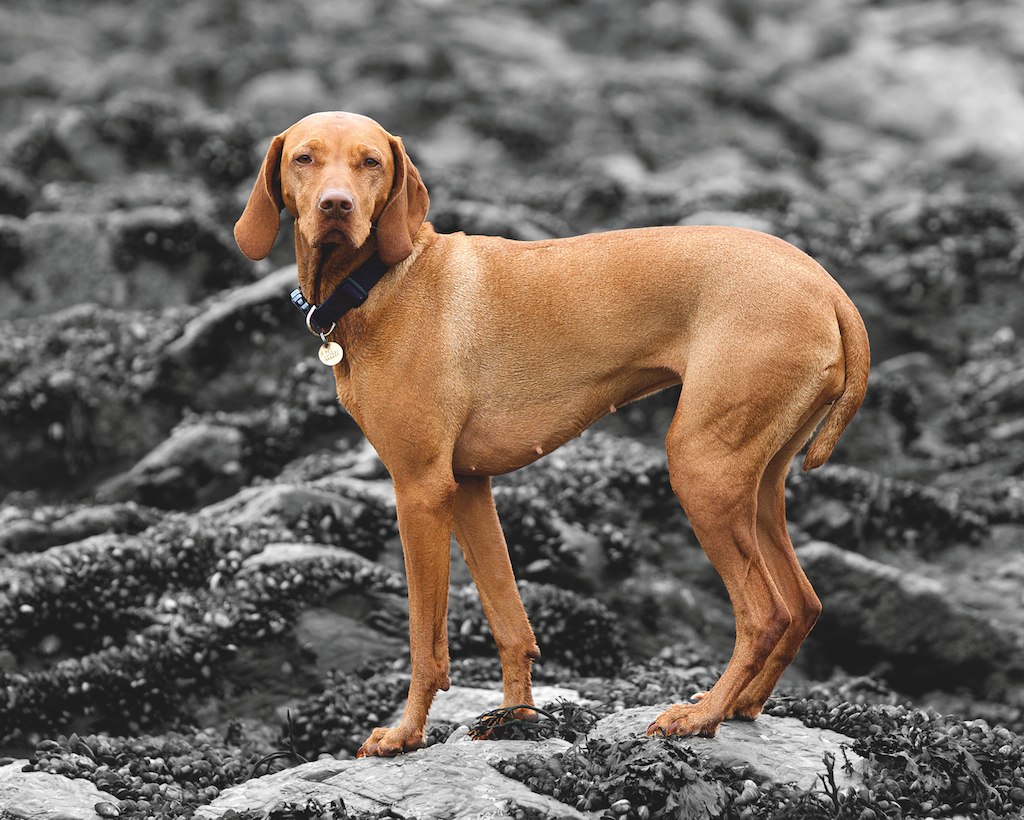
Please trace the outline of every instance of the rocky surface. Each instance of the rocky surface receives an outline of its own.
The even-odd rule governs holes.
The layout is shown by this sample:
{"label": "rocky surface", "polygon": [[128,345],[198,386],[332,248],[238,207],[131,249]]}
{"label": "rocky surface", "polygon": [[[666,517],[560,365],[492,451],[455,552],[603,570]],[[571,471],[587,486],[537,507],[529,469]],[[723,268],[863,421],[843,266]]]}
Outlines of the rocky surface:
{"label": "rocky surface", "polygon": [[[198,810],[198,817],[219,818],[229,809],[269,811],[283,802],[301,804],[312,798],[326,804],[340,797],[348,808],[360,811],[390,808],[392,812],[449,820],[477,817],[513,817],[520,806],[536,809],[543,815],[570,818],[593,816],[528,789],[524,784],[499,774],[494,766],[526,754],[548,760],[569,750],[570,744],[561,740],[548,740],[537,743],[509,740],[474,742],[457,730],[448,741],[395,760],[321,760],[261,778],[224,792],[215,802]],[[807,788],[815,786],[826,753],[849,760],[853,774],[839,770],[836,781],[840,787],[858,784],[863,763],[859,755],[846,749],[851,739],[832,731],[808,728],[795,719],[765,716],[757,721],[726,724],[715,739],[694,738],[677,741],[695,752],[707,766],[735,770],[759,785],[791,782]],[[640,736],[665,705],[628,709],[599,720],[587,739],[619,744]],[[454,687],[442,696],[433,711],[435,717],[455,722],[479,706],[488,706],[491,701],[477,691]],[[538,690],[538,702],[544,702],[546,690]],[[562,689],[558,695],[573,694]]]}
{"label": "rocky surface", "polygon": [[965,687],[990,698],[1005,694],[1008,679],[1020,674],[1022,655],[1018,637],[981,616],[953,603],[941,582],[914,575],[823,542],[814,542],[798,549],[799,559],[820,597],[827,602],[811,643],[820,653],[837,655],[853,671],[869,669],[881,662],[886,664],[886,678],[905,691],[927,691],[939,685],[949,689]]}
{"label": "rocky surface", "polygon": [[[1024,34],[1013,2],[747,4],[695,2],[475,4],[395,2],[342,13],[331,3],[144,3],[137,16],[108,1],[82,11],[57,0],[17,1],[6,7],[0,42],[0,608],[0,744],[44,773],[91,778],[124,802],[121,817],[182,817],[242,781],[261,756],[290,747],[308,757],[352,754],[367,733],[399,709],[407,677],[403,565],[388,475],[336,401],[333,385],[287,296],[295,277],[287,216],[270,259],[251,265],[230,238],[270,136],[307,111],[335,107],[366,112],[403,137],[429,187],[435,227],[532,239],[651,224],[734,224],[769,231],[810,252],[852,295],[868,323],[874,365],[867,399],[828,466],[789,481],[790,528],[826,607],[819,626],[781,685],[771,713],[849,734],[866,760],[865,791],[835,799],[833,814],[1018,816],[1024,801],[1018,729],[1024,729],[1020,541],[1024,528],[1024,269],[1019,74]],[[670,493],[662,444],[676,396],[672,390],[621,409],[579,440],[495,484],[495,498],[542,653],[536,680],[575,690],[601,714],[680,699],[714,682],[734,639],[729,601]],[[688,751],[656,741],[563,755],[564,777],[513,757],[501,765],[573,809],[679,815],[678,794],[737,815],[814,817],[814,798],[713,773]],[[464,562],[453,547],[450,622],[454,682],[480,689],[499,679],[493,643]],[[472,715],[439,711],[433,739]],[[642,800],[615,779],[626,772],[650,793]],[[945,718],[894,703],[906,700],[961,716]],[[724,727],[719,740],[778,722]],[[87,770],[83,742],[110,771]]]}
{"label": "rocky surface", "polygon": [[[852,771],[837,770],[836,781],[841,787],[859,783],[864,763],[858,754],[849,750],[850,738],[829,730],[809,728],[797,720],[763,715],[755,721],[731,721],[723,724],[715,738],[688,738],[679,741],[712,766],[743,771],[745,776],[759,783],[793,783],[808,790],[816,786],[818,777],[823,771],[823,757],[829,753],[840,761],[847,759],[852,766]],[[616,742],[640,735],[670,703],[666,702],[656,706],[627,709],[599,720],[591,733],[594,738]]]}
{"label": "rocky surface", "polygon": [[22,771],[29,761],[16,761],[0,767],[0,816],[8,820],[95,820],[116,815],[98,813],[97,807],[111,811],[116,811],[110,794],[100,791],[89,781],[68,778],[53,774]]}
{"label": "rocky surface", "polygon": [[366,811],[387,809],[411,816],[438,818],[513,817],[512,808],[529,807],[544,816],[579,818],[586,816],[547,796],[535,794],[526,786],[499,774],[491,764],[529,751],[549,755],[569,747],[565,741],[551,740],[538,744],[522,741],[499,741],[485,744],[463,739],[454,743],[437,745],[397,760],[322,760],[250,782],[225,792],[214,803],[198,810],[197,817],[220,818],[228,810],[271,810],[285,801],[303,804],[311,797],[326,803],[340,797],[351,810]]}

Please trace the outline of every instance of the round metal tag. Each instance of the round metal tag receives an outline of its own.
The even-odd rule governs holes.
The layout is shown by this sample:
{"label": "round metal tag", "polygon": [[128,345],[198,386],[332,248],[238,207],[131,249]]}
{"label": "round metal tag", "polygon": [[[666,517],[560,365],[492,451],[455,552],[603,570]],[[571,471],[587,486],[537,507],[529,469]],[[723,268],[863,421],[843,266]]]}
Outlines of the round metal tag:
{"label": "round metal tag", "polygon": [[335,342],[326,342],[319,348],[318,355],[319,359],[325,366],[333,366],[342,361],[344,354],[343,348]]}

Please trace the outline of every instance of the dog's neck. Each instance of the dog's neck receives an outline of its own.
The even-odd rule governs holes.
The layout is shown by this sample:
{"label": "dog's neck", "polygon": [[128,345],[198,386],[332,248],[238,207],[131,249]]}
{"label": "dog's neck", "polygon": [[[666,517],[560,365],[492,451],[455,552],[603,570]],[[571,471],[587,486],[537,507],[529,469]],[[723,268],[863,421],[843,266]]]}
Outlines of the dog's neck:
{"label": "dog's neck", "polygon": [[[299,286],[304,298],[312,305],[320,305],[344,281],[377,253],[377,244],[373,234],[360,248],[348,250],[335,247],[327,260],[322,258],[322,249],[308,245],[296,226],[295,241]],[[419,254],[436,235],[429,223],[424,223],[415,241],[412,256],[390,268],[365,304],[354,310],[350,310],[337,321],[332,337],[348,343],[362,336],[370,329],[382,303],[390,300],[386,294],[401,286],[399,281]]]}
{"label": "dog's neck", "polygon": [[[303,295],[310,304],[319,304],[336,289],[339,284],[373,256],[377,249],[376,240],[371,235],[361,247],[347,251],[340,249],[326,249],[322,247],[313,247],[307,243],[296,225],[295,232],[295,243],[299,285]],[[329,254],[329,258],[324,258],[325,254]]]}

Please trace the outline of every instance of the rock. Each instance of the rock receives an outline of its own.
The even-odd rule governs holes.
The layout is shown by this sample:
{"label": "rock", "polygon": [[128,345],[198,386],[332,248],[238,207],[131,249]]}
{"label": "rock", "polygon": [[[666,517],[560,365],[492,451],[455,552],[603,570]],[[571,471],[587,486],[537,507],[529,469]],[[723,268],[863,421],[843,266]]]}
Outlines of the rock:
{"label": "rock", "polygon": [[292,524],[300,518],[314,516],[318,519],[329,513],[339,520],[353,516],[360,504],[358,500],[306,485],[276,483],[267,485],[246,488],[230,498],[205,508],[201,513],[205,516],[239,525],[264,523],[271,519],[277,518]]}
{"label": "rock", "polygon": [[[277,306],[288,309],[293,315],[298,313],[286,304],[288,292],[297,285],[297,271],[293,264],[277,270],[252,283],[218,294],[215,300],[210,301],[203,312],[184,326],[180,336],[166,347],[167,360],[183,365],[190,366],[201,363],[223,339],[227,335],[236,333],[238,323],[245,320],[247,315],[265,306]],[[281,308],[280,313],[285,315],[285,310]]]}
{"label": "rock", "polygon": [[284,130],[293,123],[311,112],[334,108],[329,90],[319,75],[311,69],[279,69],[265,72],[254,77],[243,85],[238,91],[236,102],[237,110],[248,112],[254,121],[264,124],[268,134],[274,134]]}
{"label": "rock", "polygon": [[101,817],[94,808],[98,803],[117,802],[113,795],[98,790],[90,781],[46,773],[21,771],[29,761],[22,760],[0,767],[0,816],[6,820],[96,820]]}
{"label": "rock", "polygon": [[[323,674],[332,669],[350,673],[366,663],[378,668],[383,660],[391,661],[407,653],[408,641],[406,635],[388,634],[366,620],[379,609],[379,605],[364,596],[340,595],[324,606],[307,608],[299,615],[292,630],[297,642],[315,653],[317,669]],[[406,625],[397,612],[394,620],[398,625]]]}
{"label": "rock", "polygon": [[825,498],[814,504],[809,504],[799,519],[800,526],[816,538],[830,541],[837,541],[856,531],[857,522],[848,502],[838,499]]}
{"label": "rock", "polygon": [[152,511],[132,503],[81,507],[67,511],[51,508],[37,509],[30,512],[11,507],[0,510],[0,552],[15,552],[38,551],[48,547],[82,540],[93,535],[105,533],[121,533],[134,534],[157,522],[158,516]]}
{"label": "rock", "polygon": [[241,431],[231,426],[203,422],[176,428],[169,437],[141,460],[127,473],[110,480],[99,488],[96,495],[100,500],[119,501],[133,500],[163,508],[183,508],[211,502],[229,495],[247,482],[249,474],[243,465],[245,440]]}
{"label": "rock", "polygon": [[281,483],[246,488],[230,498],[204,509],[201,514],[207,518],[240,526],[265,526],[274,523],[297,535],[314,534],[317,540],[353,549],[367,557],[376,558],[390,539],[397,537],[393,490],[389,482],[366,482],[341,476],[320,480],[316,485]]}
{"label": "rock", "polygon": [[180,410],[167,398],[174,386],[160,378],[156,365],[164,346],[180,332],[179,314],[172,310],[159,316],[138,314],[83,304],[49,315],[44,322],[27,319],[0,322],[0,370],[5,374],[0,385],[0,490],[61,486],[66,493],[69,482],[100,466],[107,472],[129,458],[131,464],[166,436]]}
{"label": "rock", "polygon": [[[13,318],[38,314],[45,304],[50,311],[83,302],[101,302],[120,306],[126,303],[125,283],[112,275],[109,237],[103,229],[101,218],[93,214],[35,212],[16,224],[23,263],[16,267],[5,267],[4,275],[0,279],[0,317]],[[53,316],[44,321],[53,322]]]}
{"label": "rock", "polygon": [[271,543],[262,551],[243,560],[241,572],[253,571],[258,568],[280,564],[296,564],[305,561],[337,561],[359,565],[382,570],[381,566],[345,548],[311,543]]}
{"label": "rock", "polygon": [[813,542],[798,549],[798,557],[824,605],[823,613],[810,638],[810,646],[851,672],[867,672],[882,664],[887,682],[899,691],[912,692],[930,691],[941,685],[944,690],[964,686],[978,694],[992,695],[1006,685],[998,670],[1014,668],[1019,662],[1014,640],[991,622],[952,603],[939,582],[870,559],[824,542]]}
{"label": "rock", "polygon": [[[445,722],[469,726],[474,724],[482,713],[501,707],[503,700],[503,695],[500,683],[495,683],[495,689],[463,686],[452,686],[448,691],[439,691],[431,707],[429,718],[431,723]],[[542,706],[560,699],[564,699],[585,704],[590,702],[583,699],[578,691],[557,686],[535,685],[533,691],[535,704]],[[402,715],[399,709],[385,725],[395,725]]]}
{"label": "rock", "polygon": [[477,742],[461,740],[435,746],[393,759],[377,758],[342,760],[324,759],[250,781],[226,790],[213,802],[196,810],[196,818],[219,818],[230,809],[269,811],[284,801],[302,803],[312,797],[324,803],[341,797],[349,811],[379,811],[388,807],[393,815],[453,820],[457,818],[511,818],[509,803],[532,809],[541,816],[556,816],[560,818],[582,818],[586,816],[551,797],[535,794],[526,786],[499,774],[491,764],[529,753],[550,756],[569,747],[565,741],[549,740],[539,743],[524,741]]}
{"label": "rock", "polygon": [[532,220],[528,210],[497,206],[485,202],[465,201],[455,201],[434,209],[431,213],[431,220],[437,230],[443,232],[463,231],[467,233],[498,236],[520,240],[538,240],[551,238],[551,231]]}
{"label": "rock", "polygon": [[[313,797],[324,803],[341,797],[350,811],[373,811],[388,806],[395,814],[443,819],[510,816],[508,803],[513,802],[563,819],[586,816],[549,797],[532,793],[521,783],[503,777],[492,766],[524,753],[549,758],[570,748],[563,740],[474,742],[459,733],[443,744],[392,759],[322,760],[241,784],[223,792],[211,805],[198,808],[196,817],[220,818],[228,810],[270,810],[284,801],[301,803]],[[693,749],[708,766],[741,770],[753,783],[794,783],[803,788],[813,788],[818,774],[825,771],[823,754],[832,752],[841,765],[847,738],[833,731],[808,728],[795,719],[763,716],[755,722],[731,722],[723,725],[715,739],[689,738],[680,741]],[[589,737],[618,742],[639,738],[664,706],[630,708],[600,720]],[[475,696],[474,709],[487,706],[486,700],[500,693],[457,687],[447,694],[464,704]],[[840,787],[857,783],[865,761],[851,751],[844,752],[855,769],[851,777],[838,764],[835,779]],[[463,713],[442,711],[449,719],[459,720]],[[538,700],[543,700],[543,687],[537,687]]]}
{"label": "rock", "polygon": [[[746,776],[759,783],[794,783],[803,788],[812,788],[819,773],[824,772],[823,754],[830,753],[836,757],[836,782],[841,787],[859,781],[859,775],[849,776],[841,769],[845,754],[857,771],[863,771],[864,761],[859,755],[842,747],[850,743],[850,738],[830,730],[807,727],[795,718],[780,718],[764,714],[755,721],[728,721],[722,724],[715,738],[692,737],[681,740],[710,765],[734,770],[739,767],[746,768]],[[588,737],[619,741],[643,735],[649,725],[670,704],[629,708],[601,719]]]}

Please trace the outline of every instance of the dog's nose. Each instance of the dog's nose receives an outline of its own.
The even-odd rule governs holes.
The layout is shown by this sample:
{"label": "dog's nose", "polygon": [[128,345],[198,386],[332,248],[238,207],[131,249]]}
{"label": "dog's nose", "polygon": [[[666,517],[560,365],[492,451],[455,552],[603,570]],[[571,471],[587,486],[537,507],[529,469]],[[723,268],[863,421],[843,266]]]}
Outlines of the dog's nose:
{"label": "dog's nose", "polygon": [[351,211],[354,206],[354,201],[352,196],[349,192],[339,189],[327,189],[321,195],[318,204],[319,210],[325,213],[337,215],[343,214]]}

